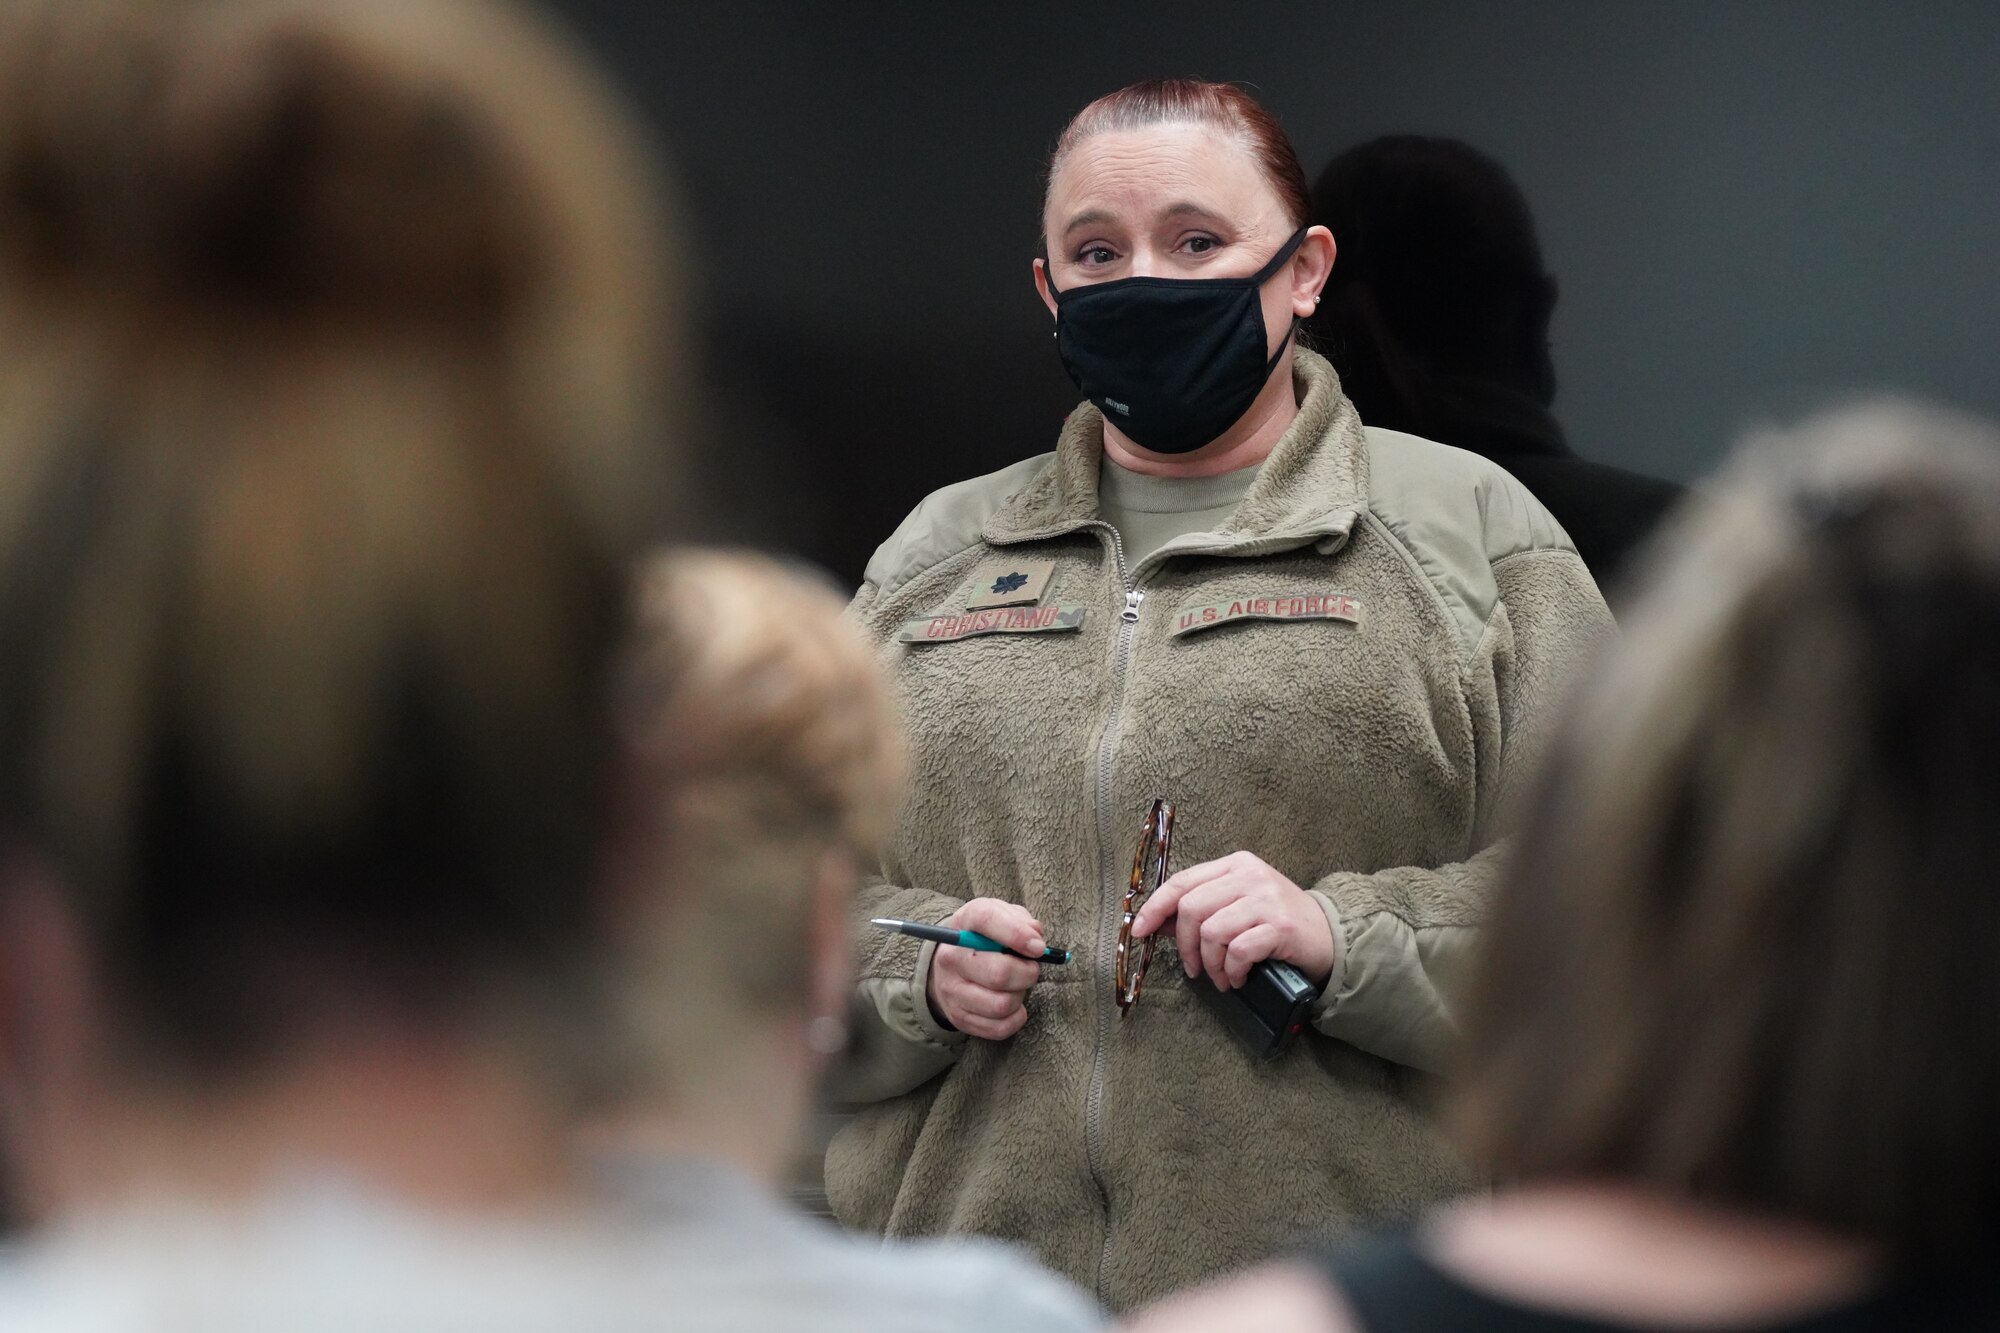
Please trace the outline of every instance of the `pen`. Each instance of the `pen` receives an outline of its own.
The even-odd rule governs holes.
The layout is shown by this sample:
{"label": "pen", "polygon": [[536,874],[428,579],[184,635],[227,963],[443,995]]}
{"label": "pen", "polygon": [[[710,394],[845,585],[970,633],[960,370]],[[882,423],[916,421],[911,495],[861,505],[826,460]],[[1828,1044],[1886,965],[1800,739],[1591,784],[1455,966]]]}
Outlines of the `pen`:
{"label": "pen", "polygon": [[1038,959],[1031,959],[978,932],[893,919],[876,918],[869,923],[879,928],[923,939],[983,952],[996,952],[1019,958],[1053,964],[1064,964],[1070,962],[1070,951],[1052,948],[1047,949]]}

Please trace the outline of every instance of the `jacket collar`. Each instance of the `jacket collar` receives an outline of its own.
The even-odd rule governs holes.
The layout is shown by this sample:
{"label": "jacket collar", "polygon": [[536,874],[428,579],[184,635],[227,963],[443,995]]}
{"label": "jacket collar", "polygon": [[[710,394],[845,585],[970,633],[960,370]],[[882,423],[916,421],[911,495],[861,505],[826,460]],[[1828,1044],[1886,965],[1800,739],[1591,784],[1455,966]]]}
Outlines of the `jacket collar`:
{"label": "jacket collar", "polygon": [[[1362,426],[1330,363],[1309,349],[1295,348],[1291,368],[1300,411],[1264,463],[1257,479],[1225,524],[1215,534],[1179,538],[1155,554],[1252,555],[1318,542],[1328,551],[1342,544],[1368,497],[1368,458]],[[982,536],[998,546],[1055,537],[1101,521],[1098,492],[1103,420],[1098,408],[1086,401],[1067,418],[1051,463],[986,521]]]}

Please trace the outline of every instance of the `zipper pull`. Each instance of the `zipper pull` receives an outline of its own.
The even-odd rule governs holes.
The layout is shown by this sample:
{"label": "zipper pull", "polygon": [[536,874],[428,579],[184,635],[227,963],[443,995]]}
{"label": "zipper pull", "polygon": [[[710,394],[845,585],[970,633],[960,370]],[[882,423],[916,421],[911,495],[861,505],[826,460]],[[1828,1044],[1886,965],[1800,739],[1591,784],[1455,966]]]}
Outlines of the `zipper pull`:
{"label": "zipper pull", "polygon": [[1145,596],[1144,592],[1135,588],[1127,591],[1126,595],[1125,604],[1120,616],[1121,620],[1127,623],[1136,623],[1139,618],[1139,608]]}

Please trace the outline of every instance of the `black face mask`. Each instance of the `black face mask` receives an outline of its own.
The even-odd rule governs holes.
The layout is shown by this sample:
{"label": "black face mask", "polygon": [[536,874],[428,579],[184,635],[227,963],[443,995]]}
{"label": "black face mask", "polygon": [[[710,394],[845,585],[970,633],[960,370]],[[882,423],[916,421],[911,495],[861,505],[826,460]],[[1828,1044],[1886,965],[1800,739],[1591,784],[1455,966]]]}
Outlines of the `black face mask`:
{"label": "black face mask", "polygon": [[1276,354],[1267,358],[1260,289],[1296,252],[1306,233],[1302,227],[1258,272],[1246,278],[1190,279],[1132,277],[1057,291],[1050,276],[1049,289],[1057,304],[1056,340],[1060,359],[1076,385],[1126,436],[1147,450],[1160,453],[1192,452],[1220,436],[1246,412],[1290,344],[1295,318]]}

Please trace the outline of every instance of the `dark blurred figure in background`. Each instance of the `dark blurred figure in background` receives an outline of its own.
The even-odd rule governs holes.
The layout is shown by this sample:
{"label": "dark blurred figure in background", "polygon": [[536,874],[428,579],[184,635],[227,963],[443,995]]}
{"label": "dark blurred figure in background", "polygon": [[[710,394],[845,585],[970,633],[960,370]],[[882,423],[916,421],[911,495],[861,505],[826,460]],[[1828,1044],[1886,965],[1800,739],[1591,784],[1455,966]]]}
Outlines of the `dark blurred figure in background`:
{"label": "dark blurred figure in background", "polygon": [[1600,586],[1611,587],[1627,556],[1682,493],[1671,483],[1587,460],[1572,451],[1550,409],[1557,390],[1548,334],[1558,286],[1545,269],[1531,211],[1517,186],[1497,163],[1458,140],[1400,135],[1374,139],[1341,153],[1320,173],[1312,192],[1313,221],[1332,231],[1339,252],[1317,312],[1306,321],[1317,346],[1335,366],[1343,388],[1367,425],[1422,436],[1481,454],[1509,470],[1556,516]]}
{"label": "dark blurred figure in background", "polygon": [[1572,710],[1519,841],[1519,858],[1495,909],[1471,998],[1459,1122],[1464,1142],[1512,1188],[1441,1212],[1412,1237],[1268,1271],[1211,1290],[1138,1322],[1147,1332],[1283,1328],[1345,1333],[1716,1328],[1805,1332],[2000,1328],[2000,1285],[1991,1267],[2000,1228],[2000,899],[1992,884],[2000,838],[2000,431],[1923,408],[1875,407],[1832,416],[1754,450],[1691,513],[1636,594],[1625,637]]}
{"label": "dark blurred figure in background", "polygon": [[0,1049],[0,1130],[32,1236],[0,1263],[0,1328],[34,1330],[665,1327],[672,1317],[633,1297],[638,1242],[589,1209],[571,1160],[575,1115],[594,1098],[603,1054],[601,892],[615,751],[605,705],[630,557],[661,532],[676,325],[651,174],[602,84],[566,44],[511,5],[461,3],[51,3],[0,8]]}

